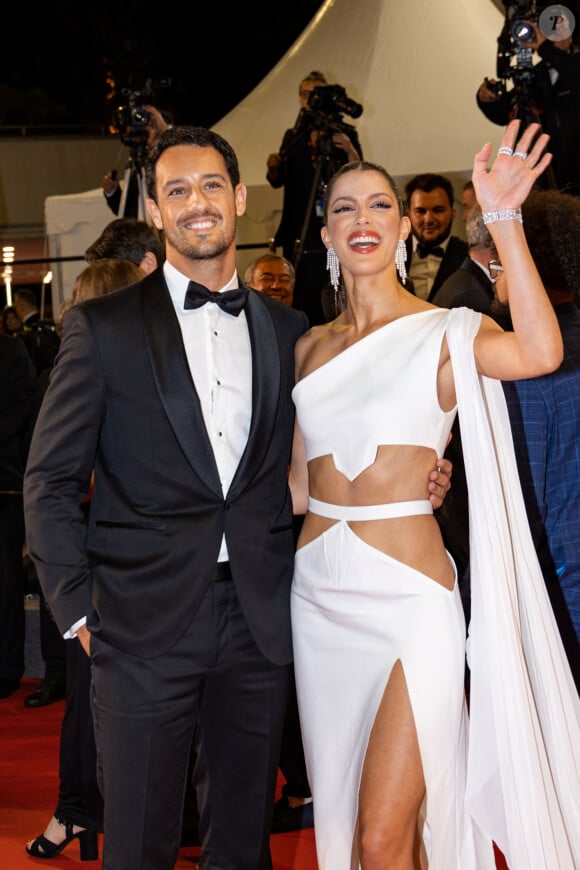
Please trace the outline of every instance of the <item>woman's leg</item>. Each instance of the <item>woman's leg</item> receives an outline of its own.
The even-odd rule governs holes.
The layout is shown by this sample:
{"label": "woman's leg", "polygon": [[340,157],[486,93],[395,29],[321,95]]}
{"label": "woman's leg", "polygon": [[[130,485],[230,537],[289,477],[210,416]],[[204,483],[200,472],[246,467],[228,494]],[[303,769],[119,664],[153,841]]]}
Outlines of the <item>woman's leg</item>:
{"label": "woman's leg", "polygon": [[415,870],[420,867],[420,852],[422,845],[418,830],[418,815],[425,792],[425,785],[415,724],[402,665],[400,660],[394,664],[371,731],[361,779],[358,832],[361,867],[365,870]]}

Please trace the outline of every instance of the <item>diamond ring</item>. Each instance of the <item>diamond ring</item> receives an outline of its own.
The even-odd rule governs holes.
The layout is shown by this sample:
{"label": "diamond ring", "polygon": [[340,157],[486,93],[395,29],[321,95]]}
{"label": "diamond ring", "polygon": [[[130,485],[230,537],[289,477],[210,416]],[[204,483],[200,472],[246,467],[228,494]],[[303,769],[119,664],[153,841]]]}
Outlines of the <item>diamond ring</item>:
{"label": "diamond ring", "polygon": [[513,155],[513,149],[510,148],[506,146],[503,146],[499,148],[498,152],[498,156],[502,155],[511,156]]}
{"label": "diamond ring", "polygon": [[513,152],[513,157],[518,157],[524,161],[527,159],[528,155],[526,152],[518,151]]}

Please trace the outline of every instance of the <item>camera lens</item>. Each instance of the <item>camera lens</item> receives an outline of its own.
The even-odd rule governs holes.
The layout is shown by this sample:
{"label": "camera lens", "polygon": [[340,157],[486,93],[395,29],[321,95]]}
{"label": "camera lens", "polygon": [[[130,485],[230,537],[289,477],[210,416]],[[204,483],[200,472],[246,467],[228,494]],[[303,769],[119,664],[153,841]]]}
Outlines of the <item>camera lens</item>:
{"label": "camera lens", "polygon": [[133,108],[131,115],[131,122],[133,127],[143,127],[147,126],[149,119],[149,115],[147,111],[142,107]]}
{"label": "camera lens", "polygon": [[523,21],[514,21],[510,28],[510,32],[513,39],[522,42],[532,42],[535,37],[534,29],[531,25]]}
{"label": "camera lens", "polygon": [[339,108],[351,117],[357,119],[362,115],[363,110],[363,106],[351,99],[345,97],[340,103]]}

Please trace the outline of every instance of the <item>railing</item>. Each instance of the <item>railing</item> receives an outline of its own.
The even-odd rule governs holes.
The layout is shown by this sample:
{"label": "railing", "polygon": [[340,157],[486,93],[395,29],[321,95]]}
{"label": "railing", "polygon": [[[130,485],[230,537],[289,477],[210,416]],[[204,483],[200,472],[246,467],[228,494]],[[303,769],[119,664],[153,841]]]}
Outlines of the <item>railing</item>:
{"label": "railing", "polygon": [[111,137],[119,135],[111,132],[106,124],[69,124],[71,125],[53,123],[55,124],[37,125],[22,124],[6,125],[0,124],[0,136],[8,138],[13,137],[37,137],[41,136],[62,137],[91,137],[91,138],[103,136]]}
{"label": "railing", "polygon": [[[85,261],[84,254],[76,256],[48,256],[40,258],[19,259],[11,260],[0,260],[0,266],[5,267],[12,267],[21,265],[40,264],[50,264],[64,262]],[[251,244],[236,244],[236,250],[269,249],[269,243],[253,243]]]}

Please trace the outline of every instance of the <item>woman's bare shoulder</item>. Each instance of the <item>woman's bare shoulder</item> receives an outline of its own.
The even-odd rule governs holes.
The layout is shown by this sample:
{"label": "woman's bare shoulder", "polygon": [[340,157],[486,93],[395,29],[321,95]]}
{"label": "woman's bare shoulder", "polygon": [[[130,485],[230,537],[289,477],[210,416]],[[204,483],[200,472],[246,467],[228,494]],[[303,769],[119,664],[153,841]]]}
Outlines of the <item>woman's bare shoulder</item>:
{"label": "woman's bare shoulder", "polygon": [[303,377],[319,364],[317,360],[326,353],[324,349],[332,340],[333,334],[332,325],[327,323],[311,327],[298,341],[295,348],[296,369],[298,377]]}

